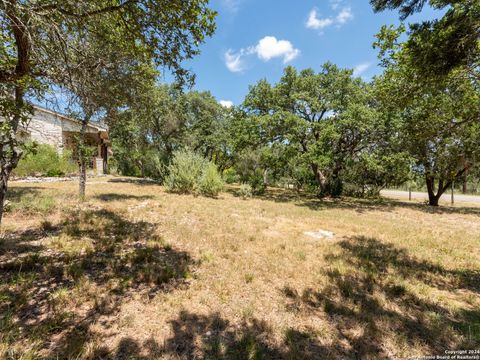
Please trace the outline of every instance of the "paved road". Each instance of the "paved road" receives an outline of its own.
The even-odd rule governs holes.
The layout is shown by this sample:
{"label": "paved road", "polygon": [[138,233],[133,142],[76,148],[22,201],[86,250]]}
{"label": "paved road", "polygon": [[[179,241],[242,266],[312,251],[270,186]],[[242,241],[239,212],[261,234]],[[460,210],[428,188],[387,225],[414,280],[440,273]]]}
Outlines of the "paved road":
{"label": "paved road", "polygon": [[[459,202],[464,203],[480,203],[480,196],[470,195],[455,194],[454,199],[455,203]],[[384,190],[380,193],[386,197],[402,199],[408,199],[410,194],[406,191],[390,190]],[[428,194],[421,192],[412,192],[412,199],[419,200],[428,199]],[[440,201],[445,202],[450,202],[450,191],[442,195]]]}

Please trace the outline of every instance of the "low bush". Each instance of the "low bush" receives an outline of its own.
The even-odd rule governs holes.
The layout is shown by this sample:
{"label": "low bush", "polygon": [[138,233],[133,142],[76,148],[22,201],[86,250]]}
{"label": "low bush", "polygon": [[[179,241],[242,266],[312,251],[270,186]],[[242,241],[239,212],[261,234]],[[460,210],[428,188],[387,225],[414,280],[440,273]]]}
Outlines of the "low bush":
{"label": "low bush", "polygon": [[242,184],[238,192],[238,195],[245,199],[252,197],[252,187],[248,184]]}
{"label": "low bush", "polygon": [[201,194],[208,196],[216,196],[223,190],[224,184],[222,179],[217,169],[216,165],[209,161],[204,167],[199,183],[199,189]]}
{"label": "low bush", "polygon": [[223,177],[226,183],[228,184],[232,184],[239,181],[239,176],[234,168],[229,168],[223,171]]}
{"label": "low bush", "polygon": [[205,160],[197,154],[188,150],[182,150],[175,152],[172,162],[168,168],[169,173],[165,180],[165,185],[169,191],[181,193],[198,193],[198,181],[202,175],[203,169],[205,165]]}
{"label": "low bush", "polygon": [[181,150],[174,153],[173,160],[168,169],[168,174],[165,180],[165,186],[170,192],[201,194],[208,196],[216,196],[223,188],[223,181],[214,164],[207,161],[199,155],[189,150]]}
{"label": "low bush", "polygon": [[76,163],[72,161],[72,153],[64,149],[63,154],[59,154],[55,148],[49,145],[43,144],[30,143],[25,146],[27,150],[26,153],[19,162],[17,167],[13,172],[13,176],[49,176],[53,177],[58,176],[62,176],[67,174],[74,173],[77,169]]}
{"label": "low bush", "polygon": [[257,171],[257,172],[248,179],[248,183],[251,187],[253,193],[257,195],[261,195],[265,193],[267,186],[265,182],[264,181],[263,173],[261,173]]}

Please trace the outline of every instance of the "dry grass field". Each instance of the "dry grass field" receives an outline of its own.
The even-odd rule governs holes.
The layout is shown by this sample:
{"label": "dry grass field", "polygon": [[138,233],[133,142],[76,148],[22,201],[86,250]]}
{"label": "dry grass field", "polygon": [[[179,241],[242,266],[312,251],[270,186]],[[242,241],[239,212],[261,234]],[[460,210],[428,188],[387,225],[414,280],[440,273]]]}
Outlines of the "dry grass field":
{"label": "dry grass field", "polygon": [[[480,347],[480,207],[464,204],[431,209],[420,203],[409,203],[391,200],[363,201],[350,199],[323,201],[279,190],[270,191],[264,196],[245,200],[235,195],[235,188],[230,188],[217,199],[167,193],[159,185],[126,178],[107,177],[89,180],[86,202],[79,204],[76,199],[77,183],[12,183],[10,192],[11,208],[5,217],[0,244],[0,359],[402,359],[414,355],[443,354],[446,349],[475,349]],[[332,230],[336,235],[333,239],[315,239],[304,235],[304,231]]]}

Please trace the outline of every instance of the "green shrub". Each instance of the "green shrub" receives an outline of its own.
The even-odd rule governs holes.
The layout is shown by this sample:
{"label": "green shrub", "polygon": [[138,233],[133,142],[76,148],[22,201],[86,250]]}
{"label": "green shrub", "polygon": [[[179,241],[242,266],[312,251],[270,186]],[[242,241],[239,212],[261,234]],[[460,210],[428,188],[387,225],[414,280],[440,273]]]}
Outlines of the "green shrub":
{"label": "green shrub", "polygon": [[248,182],[252,189],[252,192],[257,195],[261,195],[265,193],[267,186],[264,181],[263,174],[258,171],[257,170],[248,180]]}
{"label": "green shrub", "polygon": [[172,162],[168,168],[169,173],[165,180],[165,185],[169,191],[181,193],[198,193],[199,179],[201,178],[205,164],[205,160],[197,154],[188,150],[181,150],[174,153]]}
{"label": "green shrub", "polygon": [[72,155],[70,151],[64,150],[63,154],[59,154],[55,148],[49,145],[30,143],[24,146],[28,149],[24,157],[19,162],[17,167],[13,173],[16,176],[61,176],[75,172],[77,169],[77,165],[72,160]]}
{"label": "green shrub", "polygon": [[228,184],[232,184],[239,181],[239,176],[234,168],[229,168],[223,171],[223,177],[226,183]]}
{"label": "green shrub", "polygon": [[252,197],[252,187],[248,184],[242,184],[239,189],[238,194],[240,196],[244,199]]}
{"label": "green shrub", "polygon": [[202,194],[208,196],[216,196],[223,188],[224,184],[215,164],[206,160],[199,155],[189,150],[181,150],[174,153],[173,160],[168,169],[168,175],[165,180],[166,189],[172,192]]}
{"label": "green shrub", "polygon": [[204,167],[199,183],[199,189],[201,194],[208,196],[216,196],[222,191],[224,184],[222,179],[217,169],[216,165],[209,161]]}

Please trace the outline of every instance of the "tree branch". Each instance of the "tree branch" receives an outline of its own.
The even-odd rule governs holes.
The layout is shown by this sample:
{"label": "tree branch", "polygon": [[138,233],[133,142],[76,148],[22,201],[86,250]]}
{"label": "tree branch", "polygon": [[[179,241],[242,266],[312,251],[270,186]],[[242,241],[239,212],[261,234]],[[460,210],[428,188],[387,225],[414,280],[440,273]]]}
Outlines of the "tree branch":
{"label": "tree branch", "polygon": [[85,12],[81,13],[77,13],[61,7],[59,4],[52,4],[35,7],[34,6],[33,11],[41,13],[42,12],[57,11],[64,15],[77,18],[84,18],[92,16],[101,14],[114,12],[119,10],[129,5],[139,2],[139,0],[128,0],[118,5],[114,5],[105,7],[98,9]]}

